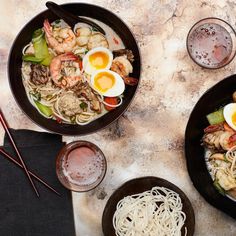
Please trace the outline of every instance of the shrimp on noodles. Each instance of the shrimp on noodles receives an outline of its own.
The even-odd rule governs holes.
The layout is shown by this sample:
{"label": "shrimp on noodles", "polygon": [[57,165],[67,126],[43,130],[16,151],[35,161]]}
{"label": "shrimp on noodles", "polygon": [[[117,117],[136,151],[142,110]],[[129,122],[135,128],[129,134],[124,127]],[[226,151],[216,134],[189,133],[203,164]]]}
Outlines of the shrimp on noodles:
{"label": "shrimp on noodles", "polygon": [[85,46],[88,42],[92,32],[91,33],[91,29],[87,27],[81,27],[76,29],[77,43],[80,46]]}
{"label": "shrimp on noodles", "polygon": [[67,53],[56,56],[52,60],[52,61],[50,65],[50,72],[53,82],[58,86],[64,88],[69,88],[74,86],[79,83],[80,80],[81,82],[81,76],[80,65],[78,57],[76,56],[72,53]]}
{"label": "shrimp on noodles", "polygon": [[[57,19],[54,21],[47,19],[43,19],[41,27],[35,29],[29,42],[22,49],[22,65],[21,69],[22,81],[27,96],[30,102],[44,118],[51,119],[59,123],[78,125],[86,125],[104,115],[122,104],[124,95],[125,86],[124,82],[130,85],[134,80],[129,76],[133,69],[131,64],[134,60],[134,56],[131,50],[126,49],[121,39],[113,29],[103,23],[98,21],[104,29],[104,35],[86,23],[79,22],[72,28],[62,19]],[[114,57],[113,50],[117,58],[113,63],[113,70],[118,73],[125,73],[124,77],[120,78],[120,76],[112,71],[111,65]],[[99,74],[95,81],[95,75],[101,72],[104,68],[104,74]],[[106,95],[103,91],[107,91]]]}
{"label": "shrimp on noodles", "polygon": [[76,37],[71,28],[67,27],[62,28],[60,27],[55,27],[54,30],[47,19],[44,22],[44,29],[47,41],[48,41],[49,46],[53,49],[59,54],[61,54],[67,52],[71,52],[76,44]]}
{"label": "shrimp on noodles", "polygon": [[103,34],[96,32],[98,33],[93,33],[90,37],[88,41],[88,44],[87,45],[89,50],[90,50],[97,47],[102,47],[109,48],[109,44],[106,38]]}

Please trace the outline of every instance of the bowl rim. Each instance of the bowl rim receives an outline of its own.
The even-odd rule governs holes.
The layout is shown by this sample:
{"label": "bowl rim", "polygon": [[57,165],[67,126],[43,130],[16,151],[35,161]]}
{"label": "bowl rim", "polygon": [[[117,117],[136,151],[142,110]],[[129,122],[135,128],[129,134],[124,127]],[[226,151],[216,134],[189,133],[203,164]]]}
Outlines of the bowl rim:
{"label": "bowl rim", "polygon": [[[119,191],[121,191],[121,189],[133,182],[137,181],[150,180],[154,180],[158,182],[160,182],[167,183],[165,184],[172,186],[170,187],[166,187],[175,192],[182,195],[181,198],[182,202],[183,201],[183,197],[187,205],[189,205],[189,212],[192,216],[192,223],[191,227],[193,228],[193,233],[194,235],[195,227],[195,214],[192,203],[188,197],[182,189],[170,181],[160,177],[154,176],[140,176],[142,177],[138,177],[130,179],[126,181],[121,184],[113,191],[108,200],[104,208],[102,216],[102,230],[104,235],[106,236],[104,227],[105,215],[106,215],[108,210],[108,206],[111,202],[114,197],[117,193]],[[175,188],[175,190],[171,189],[174,188]],[[160,187],[162,187],[161,184]]]}
{"label": "bowl rim", "polygon": [[236,32],[232,26],[226,21],[220,18],[216,17],[207,17],[199,20],[195,23],[192,26],[188,32],[186,39],[186,46],[189,57],[193,60],[192,61],[202,68],[211,70],[215,70],[220,69],[226,66],[232,62],[236,55],[236,48],[233,53],[233,51],[230,53],[233,54],[232,58],[225,64],[218,67],[210,67],[204,66],[195,60],[192,56],[189,49],[188,42],[188,41],[190,34],[196,25],[200,23],[201,22],[208,20],[216,20],[220,21],[224,23],[230,27],[234,35],[235,41],[236,44]]}
{"label": "bowl rim", "polygon": [[[11,72],[10,65],[10,60],[14,46],[19,36],[25,28],[30,22],[34,20],[42,14],[51,11],[48,9],[46,9],[40,12],[24,24],[15,37],[13,42],[12,43],[8,56],[7,63],[7,73],[9,86],[12,94],[18,106],[23,113],[35,124],[44,130],[45,130],[51,133],[67,136],[83,136],[95,133],[104,129],[108,127],[120,118],[127,110],[130,106],[134,99],[135,98],[140,86],[142,75],[143,70],[142,65],[142,57],[140,48],[138,43],[135,37],[133,32],[131,31],[129,26],[116,14],[110,10],[98,5],[82,2],[72,2],[68,3],[60,4],[60,6],[77,5],[83,5],[89,7],[94,7],[99,8],[104,11],[106,11],[113,15],[122,22],[122,23],[129,31],[129,32],[132,36],[136,45],[140,63],[138,83],[136,86],[134,93],[126,107],[116,118],[112,120],[107,124],[106,125],[91,131],[81,134],[79,132],[75,134],[74,133],[64,132],[63,133],[46,127],[42,124],[37,123],[34,119],[27,114],[27,111],[24,110],[13,92],[13,87],[10,81],[10,76]],[[96,119],[95,120],[90,122],[94,122]],[[73,125],[76,126],[80,126],[78,125]],[[69,124],[72,125],[74,124]]]}
{"label": "bowl rim", "polygon": [[[193,166],[190,156],[189,158],[189,153],[188,149],[191,144],[188,138],[189,137],[189,133],[192,128],[191,125],[192,121],[195,111],[199,105],[199,103],[203,101],[205,97],[206,96],[212,91],[219,87],[222,87],[222,85],[228,82],[232,81],[236,79],[236,74],[233,74],[226,77],[209,88],[202,94],[192,109],[187,122],[184,135],[184,153],[188,174],[192,183],[195,188],[199,193],[206,201],[207,203],[235,219],[236,219],[236,214],[231,211],[231,210],[225,208],[221,203],[221,205],[216,201],[221,201],[222,204],[222,200],[225,205],[227,204],[227,207],[232,206],[236,207],[236,202],[229,197],[225,196],[221,194],[214,188],[216,196],[222,199],[215,200],[212,195],[205,190],[201,188],[199,183],[198,178],[194,173],[192,173]],[[207,170],[207,175],[209,179],[212,182],[211,187],[214,187],[213,185],[213,181],[208,170],[204,159],[205,168],[204,172],[205,174]],[[199,144],[199,149],[200,147],[200,142]]]}

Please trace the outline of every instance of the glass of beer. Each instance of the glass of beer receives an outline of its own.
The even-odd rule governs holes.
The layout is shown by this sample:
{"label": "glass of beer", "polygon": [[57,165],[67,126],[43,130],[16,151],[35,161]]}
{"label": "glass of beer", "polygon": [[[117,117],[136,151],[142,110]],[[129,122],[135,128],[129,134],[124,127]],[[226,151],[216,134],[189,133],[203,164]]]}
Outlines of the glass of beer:
{"label": "glass of beer", "polygon": [[88,191],[94,188],[101,183],[106,173],[107,165],[105,157],[102,151],[94,144],[90,142],[86,141],[75,141],[68,144],[63,147],[58,155],[56,162],[56,171],[58,178],[63,185],[67,188],[73,191],[82,192]]}
{"label": "glass of beer", "polygon": [[194,62],[201,66],[205,68],[212,69],[217,69],[222,67],[226,65],[231,62],[235,55],[236,51],[236,37],[234,29],[225,21],[218,18],[206,18],[201,20],[195,24],[193,26],[190,30],[187,37],[187,49],[190,56]]}

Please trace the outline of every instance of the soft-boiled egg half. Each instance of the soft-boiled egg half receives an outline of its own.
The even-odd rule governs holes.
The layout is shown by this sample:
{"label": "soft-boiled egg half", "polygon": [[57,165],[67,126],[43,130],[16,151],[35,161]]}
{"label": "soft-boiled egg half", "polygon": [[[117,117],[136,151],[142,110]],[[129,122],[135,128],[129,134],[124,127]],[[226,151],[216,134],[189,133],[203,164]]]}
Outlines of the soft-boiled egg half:
{"label": "soft-boiled egg half", "polygon": [[124,91],[125,89],[125,85],[123,80],[120,75],[110,70],[100,70],[98,71],[92,75],[91,80],[91,85],[95,91],[96,91],[100,94],[107,97],[115,97],[121,95]]}
{"label": "soft-boiled egg half", "polygon": [[85,72],[90,75],[94,73],[95,73],[95,71],[103,69],[109,69],[111,66],[113,58],[113,54],[112,53],[109,49],[102,47],[98,47],[91,50],[84,56],[83,61],[83,67]]}
{"label": "soft-boiled egg half", "polygon": [[236,130],[236,103],[232,103],[228,104],[224,107],[223,112],[223,113],[225,120],[230,127],[235,130]]}

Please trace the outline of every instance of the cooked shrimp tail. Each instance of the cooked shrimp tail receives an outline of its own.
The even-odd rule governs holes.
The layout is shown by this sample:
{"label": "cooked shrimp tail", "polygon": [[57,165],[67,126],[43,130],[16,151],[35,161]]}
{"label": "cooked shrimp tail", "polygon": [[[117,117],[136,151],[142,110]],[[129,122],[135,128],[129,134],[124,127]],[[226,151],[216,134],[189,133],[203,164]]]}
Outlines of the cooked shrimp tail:
{"label": "cooked shrimp tail", "polygon": [[50,24],[47,18],[46,20],[45,18],[44,23],[44,27],[45,35],[46,33],[47,37],[50,37],[52,34],[52,29]]}
{"label": "cooked shrimp tail", "polygon": [[76,44],[76,39],[75,35],[71,29],[72,28],[67,27],[61,28],[62,27],[53,29],[47,18],[44,21],[44,29],[46,37],[47,40],[50,47],[56,51],[56,53],[61,54],[67,52],[71,52]]}
{"label": "cooked shrimp tail", "polygon": [[61,54],[61,55],[54,57],[50,65],[50,71],[53,82],[58,86],[64,88],[69,88],[74,86],[78,84],[81,79],[81,74],[79,60],[77,56],[70,52],[70,53]]}
{"label": "cooked shrimp tail", "polygon": [[76,55],[71,52],[70,52],[60,55],[60,59],[63,61],[75,61],[79,59]]}

